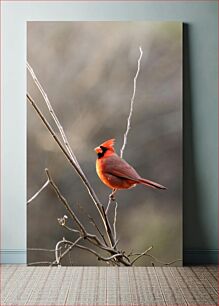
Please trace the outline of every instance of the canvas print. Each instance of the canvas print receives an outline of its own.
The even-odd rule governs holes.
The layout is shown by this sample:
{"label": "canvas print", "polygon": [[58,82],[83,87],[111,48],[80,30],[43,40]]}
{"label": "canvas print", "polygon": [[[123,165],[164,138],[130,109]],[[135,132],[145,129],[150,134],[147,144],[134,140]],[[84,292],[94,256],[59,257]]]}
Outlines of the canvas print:
{"label": "canvas print", "polygon": [[27,22],[27,243],[28,265],[66,266],[182,266],[182,24],[178,22],[75,22]]}

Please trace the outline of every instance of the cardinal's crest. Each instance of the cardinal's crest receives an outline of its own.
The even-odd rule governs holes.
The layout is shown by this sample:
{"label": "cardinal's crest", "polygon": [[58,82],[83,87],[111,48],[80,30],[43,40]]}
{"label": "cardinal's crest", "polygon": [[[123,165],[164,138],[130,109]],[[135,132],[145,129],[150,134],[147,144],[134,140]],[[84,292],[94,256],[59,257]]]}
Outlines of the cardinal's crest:
{"label": "cardinal's crest", "polygon": [[100,147],[102,146],[103,147],[109,148],[113,148],[113,147],[115,143],[115,139],[111,139],[109,140],[108,140],[101,144]]}

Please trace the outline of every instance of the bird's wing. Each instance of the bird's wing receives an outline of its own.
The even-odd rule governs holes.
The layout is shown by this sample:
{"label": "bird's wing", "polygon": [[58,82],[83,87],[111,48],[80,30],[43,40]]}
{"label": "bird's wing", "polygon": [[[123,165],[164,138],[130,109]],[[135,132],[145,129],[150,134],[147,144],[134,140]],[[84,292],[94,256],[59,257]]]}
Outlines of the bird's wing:
{"label": "bird's wing", "polygon": [[113,154],[112,156],[107,157],[104,161],[104,172],[118,177],[132,180],[137,182],[141,178],[134,168],[128,164],[125,160],[121,159],[117,154]]}

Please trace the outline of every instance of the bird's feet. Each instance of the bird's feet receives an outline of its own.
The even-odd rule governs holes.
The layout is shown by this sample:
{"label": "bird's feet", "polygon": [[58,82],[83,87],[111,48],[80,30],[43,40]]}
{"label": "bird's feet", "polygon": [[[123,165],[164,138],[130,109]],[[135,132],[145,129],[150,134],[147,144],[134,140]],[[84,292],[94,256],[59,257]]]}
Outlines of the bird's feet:
{"label": "bird's feet", "polygon": [[110,195],[110,199],[111,201],[115,201],[117,199],[115,197],[116,189],[113,189],[112,193]]}

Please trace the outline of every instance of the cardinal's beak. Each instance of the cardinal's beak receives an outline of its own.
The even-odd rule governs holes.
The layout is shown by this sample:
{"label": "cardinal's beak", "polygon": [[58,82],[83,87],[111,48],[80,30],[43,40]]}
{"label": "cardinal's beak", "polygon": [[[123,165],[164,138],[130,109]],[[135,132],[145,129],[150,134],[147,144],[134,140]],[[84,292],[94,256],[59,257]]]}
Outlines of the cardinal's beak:
{"label": "cardinal's beak", "polygon": [[97,147],[94,149],[97,154],[102,152],[102,149],[99,147]]}

